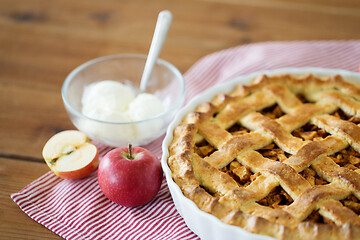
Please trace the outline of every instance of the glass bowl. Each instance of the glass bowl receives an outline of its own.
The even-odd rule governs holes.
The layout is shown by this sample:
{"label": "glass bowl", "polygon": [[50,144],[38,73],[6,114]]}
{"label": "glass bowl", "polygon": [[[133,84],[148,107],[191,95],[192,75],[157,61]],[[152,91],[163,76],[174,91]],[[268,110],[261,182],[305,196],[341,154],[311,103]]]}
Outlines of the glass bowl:
{"label": "glass bowl", "polygon": [[169,124],[172,120],[184,101],[185,89],[185,85],[183,77],[179,70],[171,64],[163,60],[159,59],[155,65],[153,72],[148,82],[146,92],[153,94],[161,100],[164,106],[165,111],[158,115],[144,120],[131,122],[111,122],[94,119],[82,114],[82,99],[84,88],[90,84],[105,80],[111,80],[118,81],[135,89],[139,88],[141,79],[147,55],[130,55],[115,55],[102,57],[92,60],[81,65],[72,71],[65,80],[62,87],[62,96],[64,104],[72,122],[78,130],[82,131],[90,138],[100,143],[113,147],[126,146],[131,143],[136,146],[145,145],[164,134]]}

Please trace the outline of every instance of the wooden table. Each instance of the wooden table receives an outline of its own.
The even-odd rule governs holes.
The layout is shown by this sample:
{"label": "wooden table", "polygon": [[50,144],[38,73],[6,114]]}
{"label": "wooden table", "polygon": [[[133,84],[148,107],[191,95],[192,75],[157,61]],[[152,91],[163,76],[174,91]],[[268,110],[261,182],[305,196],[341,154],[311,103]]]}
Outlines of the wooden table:
{"label": "wooden table", "polygon": [[74,129],[63,106],[60,90],[64,79],[72,69],[84,62],[100,56],[121,53],[134,53],[147,54],[158,12],[167,8],[174,14],[173,23],[160,57],[176,65],[183,73],[202,56],[223,49],[238,45],[264,41],[349,39],[360,39],[360,2],[356,0],[264,0],[156,0],[152,1],[140,0],[125,1],[121,0],[90,1],[80,0],[0,0],[0,162],[0,239],[55,239],[59,237],[25,215],[10,198],[10,193],[16,192],[49,170],[41,156],[42,147],[49,137],[64,129]]}

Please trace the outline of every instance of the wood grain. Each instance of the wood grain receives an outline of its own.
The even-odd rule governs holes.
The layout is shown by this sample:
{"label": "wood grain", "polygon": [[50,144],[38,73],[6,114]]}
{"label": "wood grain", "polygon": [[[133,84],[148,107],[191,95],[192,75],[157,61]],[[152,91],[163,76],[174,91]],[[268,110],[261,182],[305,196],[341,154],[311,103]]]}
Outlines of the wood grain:
{"label": "wood grain", "polygon": [[17,192],[41,175],[45,173],[49,170],[46,164],[26,161],[10,159],[0,158],[0,214],[0,239],[45,239],[43,238],[52,239],[61,239],[56,235],[31,219],[25,214],[21,210],[10,198],[10,194]]}
{"label": "wood grain", "polygon": [[[9,239],[30,237],[35,238],[54,238],[53,234],[33,221],[20,211],[9,199],[9,193],[17,191],[47,171],[41,156],[42,147],[50,136],[64,129],[74,129],[63,106],[61,95],[61,86],[67,75],[77,66],[91,59],[106,55],[122,53],[135,53],[146,54],[150,44],[158,12],[164,9],[172,11],[174,19],[160,57],[177,66],[183,74],[202,56],[223,49],[239,45],[257,42],[268,41],[351,39],[360,39],[360,2],[356,0],[251,0],[155,0],[151,1],[137,0],[128,1],[122,0],[51,0],[0,0],[0,139],[1,185],[3,192],[1,196],[1,221],[0,238]],[[11,221],[4,223],[4,215],[10,216]],[[30,166],[36,170],[27,171]]]}

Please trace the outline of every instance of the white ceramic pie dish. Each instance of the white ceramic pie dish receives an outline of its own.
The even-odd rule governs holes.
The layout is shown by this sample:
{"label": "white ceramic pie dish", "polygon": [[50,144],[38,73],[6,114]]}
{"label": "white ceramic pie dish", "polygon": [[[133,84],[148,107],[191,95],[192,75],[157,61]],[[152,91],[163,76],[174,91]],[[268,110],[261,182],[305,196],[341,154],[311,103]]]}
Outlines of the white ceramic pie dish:
{"label": "white ceramic pie dish", "polygon": [[168,148],[173,138],[173,132],[176,126],[178,126],[187,113],[194,111],[199,104],[212,100],[218,93],[225,92],[230,92],[238,83],[247,84],[253,81],[259,74],[276,75],[288,73],[294,75],[298,75],[302,76],[311,73],[316,76],[323,77],[339,74],[342,75],[345,80],[360,83],[360,75],[359,73],[336,69],[312,68],[284,68],[280,69],[257,72],[242,76],[237,77],[221,84],[214,86],[201,93],[195,97],[183,108],[178,113],[167,129],[167,133],[162,145],[162,149],[163,153],[161,162],[168,185],[177,210],[184,219],[188,227],[202,239],[207,240],[217,240],[222,239],[231,240],[235,239],[252,240],[271,240],[271,237],[250,233],[237,226],[232,226],[224,223],[214,216],[200,210],[194,202],[184,196],[181,190],[171,177],[171,171],[167,163],[167,159],[169,154]]}

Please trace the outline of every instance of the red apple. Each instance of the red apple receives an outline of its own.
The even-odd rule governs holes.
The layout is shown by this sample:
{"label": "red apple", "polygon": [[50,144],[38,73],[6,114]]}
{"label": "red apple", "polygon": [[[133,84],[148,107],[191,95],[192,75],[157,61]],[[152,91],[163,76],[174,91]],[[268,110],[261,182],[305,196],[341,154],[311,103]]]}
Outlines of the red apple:
{"label": "red apple", "polygon": [[159,190],[162,182],[162,168],[159,160],[152,152],[140,147],[122,147],[111,150],[104,156],[99,165],[98,172],[98,181],[101,189],[105,196],[115,203],[128,207],[134,207],[143,205],[151,201],[155,197]]}
{"label": "red apple", "polygon": [[83,178],[91,174],[97,167],[99,159],[98,151],[95,145],[93,145],[84,133],[74,130],[67,130],[56,134],[48,140],[44,147],[42,152],[44,159],[51,170],[58,176],[65,179],[78,179]]}

